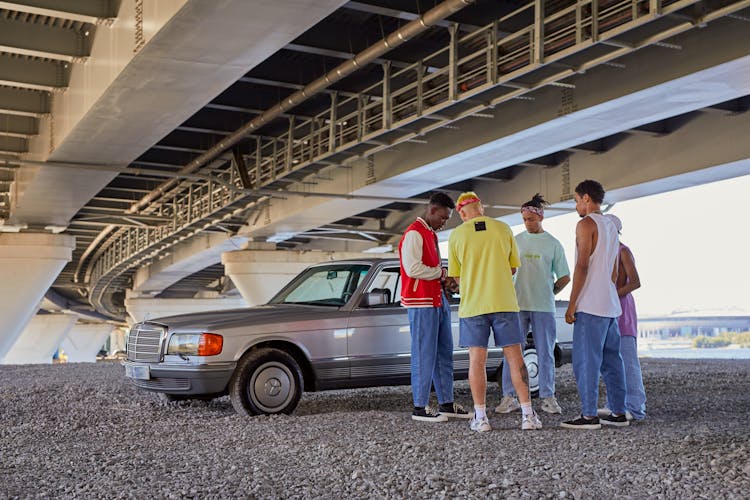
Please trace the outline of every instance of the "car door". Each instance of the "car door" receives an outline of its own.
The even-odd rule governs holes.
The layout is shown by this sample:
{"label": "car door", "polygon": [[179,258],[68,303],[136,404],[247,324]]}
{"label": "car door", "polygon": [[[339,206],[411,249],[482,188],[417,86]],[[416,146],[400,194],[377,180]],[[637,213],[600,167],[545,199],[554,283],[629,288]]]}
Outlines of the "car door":
{"label": "car door", "polygon": [[[354,306],[349,319],[348,342],[351,375],[353,385],[364,386],[409,383],[410,375],[410,354],[411,342],[407,310],[400,305],[400,291],[401,281],[398,261],[394,261],[376,269],[364,288],[359,303]],[[383,304],[366,305],[366,296],[369,292],[387,296]]]}

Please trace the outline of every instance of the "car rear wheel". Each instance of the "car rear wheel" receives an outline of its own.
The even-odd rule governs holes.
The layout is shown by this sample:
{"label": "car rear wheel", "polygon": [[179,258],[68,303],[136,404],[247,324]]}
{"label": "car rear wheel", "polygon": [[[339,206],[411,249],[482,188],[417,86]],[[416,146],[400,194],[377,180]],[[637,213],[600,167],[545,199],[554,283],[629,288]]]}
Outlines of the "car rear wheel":
{"label": "car rear wheel", "polygon": [[247,416],[266,414],[292,413],[300,401],[303,384],[302,375],[299,365],[291,355],[281,350],[273,348],[262,348],[250,352],[242,358],[230,382],[230,397],[233,407],[239,414]]}
{"label": "car rear wheel", "polygon": [[[539,394],[539,372],[537,351],[533,345],[526,345],[523,352],[523,358],[527,368],[529,383],[530,396],[536,398]],[[506,369],[506,361],[504,360],[497,372],[497,380],[501,395],[502,393],[502,370]]]}

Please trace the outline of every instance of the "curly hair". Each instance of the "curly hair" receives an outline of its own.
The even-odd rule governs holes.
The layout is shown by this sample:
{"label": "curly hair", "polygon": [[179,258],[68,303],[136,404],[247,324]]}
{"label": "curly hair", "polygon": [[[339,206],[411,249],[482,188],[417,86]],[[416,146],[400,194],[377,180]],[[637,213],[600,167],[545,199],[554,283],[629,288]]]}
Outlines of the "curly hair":
{"label": "curly hair", "polygon": [[454,209],[455,205],[453,201],[446,193],[442,192],[436,192],[429,198],[429,204],[445,208]]}
{"label": "curly hair", "polygon": [[601,204],[604,200],[605,191],[600,183],[594,180],[587,179],[576,185],[575,192],[581,197],[588,195],[594,203]]}

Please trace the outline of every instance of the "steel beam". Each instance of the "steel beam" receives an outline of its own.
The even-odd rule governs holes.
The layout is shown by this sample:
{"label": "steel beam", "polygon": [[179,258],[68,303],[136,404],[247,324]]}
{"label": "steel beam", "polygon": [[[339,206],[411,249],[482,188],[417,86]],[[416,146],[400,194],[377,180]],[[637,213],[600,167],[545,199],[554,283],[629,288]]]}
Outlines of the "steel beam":
{"label": "steel beam", "polygon": [[[229,105],[214,103],[209,103],[204,106],[204,109],[213,109],[222,111],[226,111],[244,113],[258,115],[264,114],[265,110],[253,108],[248,108],[239,106]],[[285,117],[293,116],[291,114],[283,113],[278,116]],[[303,115],[294,115],[300,118],[310,119],[310,117]],[[269,85],[273,85],[270,80],[264,80]],[[230,134],[234,132],[234,131],[228,133]],[[260,80],[259,78],[254,80]]]}
{"label": "steel beam", "polygon": [[9,136],[0,136],[0,152],[19,153],[24,153],[28,151],[28,141],[26,138],[20,137]]}
{"label": "steel beam", "polygon": [[202,149],[191,148],[187,147],[173,146],[158,144],[156,144],[150,148],[152,149],[170,151],[181,152],[185,152],[192,153],[201,154],[206,151]]}
{"label": "steel beam", "polygon": [[68,61],[89,56],[94,36],[95,26],[86,26],[78,30],[69,29],[54,25],[46,25],[38,23],[16,21],[0,17],[0,51]]}
{"label": "steel beam", "polygon": [[19,115],[30,116],[36,116],[50,112],[51,101],[49,93],[4,86],[0,86],[0,112]]}
{"label": "steel beam", "polygon": [[40,90],[61,90],[68,86],[72,64],[62,61],[50,61],[24,56],[18,56],[0,52],[0,84]]}
{"label": "steel beam", "polygon": [[195,127],[183,126],[179,126],[174,130],[195,133],[206,134],[223,135],[227,135],[231,134],[231,131],[227,131],[215,129]]}
{"label": "steel beam", "polygon": [[67,0],[63,2],[59,0],[16,0],[12,1],[0,1],[0,9],[5,9],[32,14],[95,24],[99,23],[103,20],[115,18],[117,14],[116,7],[119,3],[108,0]]}
{"label": "steel beam", "polygon": [[13,115],[0,113],[0,135],[6,135],[26,138],[38,134],[38,126],[37,119],[33,117]]}
{"label": "steel beam", "polygon": [[[307,54],[317,55],[345,60],[349,60],[354,58],[356,54],[351,52],[324,48],[295,43],[290,43],[285,46],[284,49]],[[388,61],[392,64],[392,66],[400,69],[408,67],[415,63],[382,58],[376,58],[371,61],[372,64],[382,64]],[[299,88],[303,88],[305,86],[299,86]]]}

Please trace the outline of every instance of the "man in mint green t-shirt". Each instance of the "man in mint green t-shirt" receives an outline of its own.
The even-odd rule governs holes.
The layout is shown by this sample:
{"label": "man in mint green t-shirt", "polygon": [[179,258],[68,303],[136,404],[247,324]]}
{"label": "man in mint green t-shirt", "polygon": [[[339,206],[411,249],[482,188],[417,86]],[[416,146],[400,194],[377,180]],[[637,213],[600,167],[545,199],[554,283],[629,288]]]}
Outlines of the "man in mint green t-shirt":
{"label": "man in mint green t-shirt", "polygon": [[[544,205],[548,204],[540,194],[536,194],[532,199],[522,205],[521,214],[527,231],[516,236],[517,243],[522,264],[516,275],[515,289],[519,305],[522,330],[526,332],[531,328],[538,359],[539,393],[541,400],[541,409],[549,413],[561,413],[561,409],[555,398],[555,369],[554,348],[556,340],[555,301],[554,296],[570,282],[569,271],[563,248],[559,241],[542,228],[542,221],[544,217]],[[498,413],[509,413],[520,408],[511,380],[509,370],[503,370],[502,383],[503,396],[500,405],[494,410]]]}

